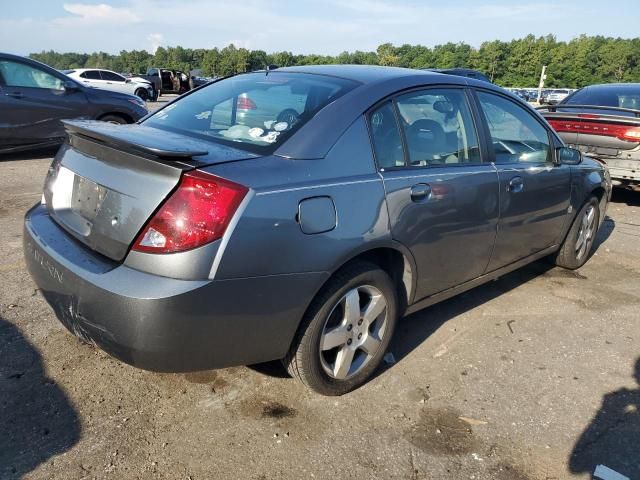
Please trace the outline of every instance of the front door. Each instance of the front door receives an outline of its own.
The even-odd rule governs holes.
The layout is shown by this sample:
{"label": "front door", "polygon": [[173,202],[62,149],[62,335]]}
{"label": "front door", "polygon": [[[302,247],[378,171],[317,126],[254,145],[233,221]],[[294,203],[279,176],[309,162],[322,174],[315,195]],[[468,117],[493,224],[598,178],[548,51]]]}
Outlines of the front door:
{"label": "front door", "polygon": [[393,238],[410,249],[418,266],[415,301],[482,275],[487,267],[494,244],[498,219],[498,178],[494,167],[489,163],[484,163],[476,128],[464,88],[431,88],[402,95],[384,104],[369,114],[369,118],[377,164],[384,181]]}
{"label": "front door", "polygon": [[494,270],[557,244],[564,225],[568,218],[571,190],[571,174],[569,166],[556,163],[551,134],[536,115],[507,97],[494,93],[479,91],[477,95],[480,107],[484,115],[491,142],[490,155],[496,166],[500,180],[500,219],[495,250],[488,270]]}
{"label": "front door", "polygon": [[42,142],[64,137],[64,130],[60,120],[85,116],[88,112],[87,100],[82,90],[66,90],[64,84],[65,78],[62,74],[58,76],[28,63],[14,60],[0,60],[0,145],[16,145]]}

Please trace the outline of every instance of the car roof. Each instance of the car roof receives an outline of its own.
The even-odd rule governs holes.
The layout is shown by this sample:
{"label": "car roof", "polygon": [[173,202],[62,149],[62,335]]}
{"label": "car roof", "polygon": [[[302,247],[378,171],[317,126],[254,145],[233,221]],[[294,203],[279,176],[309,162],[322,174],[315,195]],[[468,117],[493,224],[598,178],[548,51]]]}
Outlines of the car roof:
{"label": "car roof", "polygon": [[106,69],[102,68],[96,68],[81,68],[73,69],[78,72],[91,71],[103,71],[115,73],[118,73],[111,70]]}
{"label": "car roof", "polygon": [[585,89],[600,89],[615,88],[613,89],[620,88],[628,88],[635,89],[640,88],[640,83],[610,83],[608,84],[600,84],[590,85],[582,88]]}
{"label": "car roof", "polygon": [[442,81],[442,75],[435,72],[398,67],[392,67],[368,65],[356,65],[347,64],[343,65],[317,65],[286,67],[282,67],[273,71],[282,72],[307,73],[325,75],[343,78],[365,84],[397,78],[419,75],[425,75],[425,81],[428,77],[432,77],[438,81]]}
{"label": "car roof", "polygon": [[284,143],[275,153],[288,158],[322,158],[335,143],[339,137],[356,119],[373,106],[391,95],[417,88],[433,86],[470,86],[500,92],[520,101],[518,97],[490,83],[462,76],[456,76],[429,71],[395,67],[356,65],[316,65],[279,68],[274,70],[272,74],[287,73],[315,74],[331,76],[358,82],[360,85],[328,105],[319,112],[297,132]]}

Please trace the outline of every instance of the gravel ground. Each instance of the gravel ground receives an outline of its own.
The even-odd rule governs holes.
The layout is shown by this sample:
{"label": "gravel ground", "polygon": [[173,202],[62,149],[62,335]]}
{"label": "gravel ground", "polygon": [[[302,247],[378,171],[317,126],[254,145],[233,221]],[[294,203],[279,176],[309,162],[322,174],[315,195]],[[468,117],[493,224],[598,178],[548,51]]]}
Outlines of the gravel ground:
{"label": "gravel ground", "polygon": [[18,478],[209,479],[367,478],[541,480],[590,477],[598,463],[632,478],[640,479],[640,194],[617,191],[598,239],[598,249],[586,266],[573,273],[540,262],[404,319],[390,348],[396,363],[387,364],[367,386],[341,398],[325,398],[309,393],[276,363],[189,374],[154,374],[129,367],[71,336],[54,317],[25,270],[21,244],[23,213],[38,200],[49,161],[46,153],[35,159],[33,154],[0,159],[0,479]]}

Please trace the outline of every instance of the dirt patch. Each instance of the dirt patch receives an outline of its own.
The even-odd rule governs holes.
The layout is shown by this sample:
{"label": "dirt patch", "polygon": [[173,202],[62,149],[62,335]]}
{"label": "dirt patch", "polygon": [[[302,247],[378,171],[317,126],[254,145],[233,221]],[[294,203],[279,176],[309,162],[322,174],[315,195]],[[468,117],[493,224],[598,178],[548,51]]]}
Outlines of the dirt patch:
{"label": "dirt patch", "polygon": [[589,279],[586,275],[574,270],[569,270],[560,268],[557,268],[550,270],[543,275],[543,277],[552,278],[573,278],[583,280]]}
{"label": "dirt patch", "polygon": [[[503,464],[499,464],[491,470],[493,480],[531,480],[531,477],[525,473],[519,468],[515,466]],[[553,480],[554,477],[546,477],[550,480]]]}
{"label": "dirt patch", "polygon": [[419,420],[407,434],[407,439],[415,446],[426,453],[442,455],[457,455],[470,453],[478,448],[479,442],[474,436],[471,426],[466,422],[460,419],[461,412],[451,408],[425,408],[421,410]]}
{"label": "dirt patch", "polygon": [[267,418],[274,419],[292,418],[297,416],[298,414],[297,410],[287,405],[270,399],[262,398],[250,398],[241,403],[239,410],[242,415],[249,417],[263,419]]}

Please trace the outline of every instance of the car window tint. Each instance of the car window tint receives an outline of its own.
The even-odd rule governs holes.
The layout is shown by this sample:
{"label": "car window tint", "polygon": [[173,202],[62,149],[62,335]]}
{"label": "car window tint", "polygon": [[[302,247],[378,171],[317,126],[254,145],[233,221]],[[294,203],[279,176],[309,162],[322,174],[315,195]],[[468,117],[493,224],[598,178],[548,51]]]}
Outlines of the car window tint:
{"label": "car window tint", "polygon": [[92,80],[101,80],[100,72],[96,70],[88,70],[90,71],[85,71],[81,76],[84,78]]}
{"label": "car window tint", "polygon": [[42,70],[23,63],[4,60],[0,60],[0,73],[6,86],[15,87],[24,87],[48,89],[60,90],[64,90],[64,82],[60,79]]}
{"label": "car window tint", "polygon": [[396,100],[406,141],[411,166],[426,166],[444,164],[462,164],[477,163],[481,161],[477,138],[471,112],[464,91],[459,89],[430,89],[401,96]]}
{"label": "car window tint", "polygon": [[369,114],[369,121],[376,159],[380,168],[385,168],[400,167],[405,165],[404,155],[401,138],[393,106],[389,101]]}
{"label": "car window tint", "polygon": [[109,81],[120,82],[124,82],[125,79],[119,75],[113,72],[103,70],[99,73],[101,74],[103,80]]}
{"label": "car window tint", "polygon": [[[607,106],[634,109],[640,109],[640,86],[627,85],[621,86],[588,87],[577,91],[566,100],[565,104],[580,105]],[[626,114],[623,112],[617,114]]]}
{"label": "car window tint", "polygon": [[196,136],[262,153],[272,151],[328,104],[358,85],[353,81],[321,75],[277,72],[243,74],[216,82],[189,95],[152,115],[145,123],[149,126]]}
{"label": "car window tint", "polygon": [[533,115],[517,104],[500,96],[479,91],[478,97],[488,123],[497,163],[501,164],[518,162],[537,163],[551,161],[551,150],[548,132]]}

